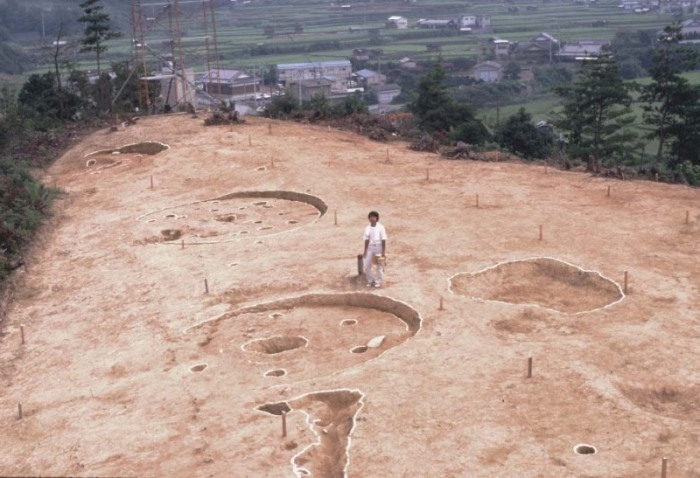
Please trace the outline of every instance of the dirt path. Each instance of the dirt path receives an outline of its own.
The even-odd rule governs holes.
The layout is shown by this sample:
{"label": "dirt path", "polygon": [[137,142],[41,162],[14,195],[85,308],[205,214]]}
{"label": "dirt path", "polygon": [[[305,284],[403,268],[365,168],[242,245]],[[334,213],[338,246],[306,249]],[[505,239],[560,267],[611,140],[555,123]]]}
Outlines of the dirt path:
{"label": "dirt path", "polygon": [[[529,165],[454,161],[410,151],[401,143],[382,144],[348,133],[288,123],[252,119],[238,127],[203,127],[202,121],[184,115],[144,119],[124,131],[94,133],[62,157],[45,178],[69,193],[55,206],[55,224],[28,266],[3,326],[0,350],[0,476],[185,476],[288,477],[292,476],[413,477],[659,476],[663,456],[669,457],[669,477],[700,478],[700,260],[700,190],[665,184],[611,181]],[[368,291],[356,277],[355,255],[361,251],[361,235],[370,209],[378,209],[389,234],[387,276],[384,288]],[[145,141],[163,142],[170,148],[151,156],[137,152],[86,154]],[[286,404],[287,437],[281,437],[280,415],[257,408],[266,404]],[[596,454],[575,454],[578,444],[595,446]],[[527,357],[533,356],[533,377],[527,378]],[[628,271],[627,293],[622,295],[624,271]],[[19,343],[22,324],[27,343]]]}

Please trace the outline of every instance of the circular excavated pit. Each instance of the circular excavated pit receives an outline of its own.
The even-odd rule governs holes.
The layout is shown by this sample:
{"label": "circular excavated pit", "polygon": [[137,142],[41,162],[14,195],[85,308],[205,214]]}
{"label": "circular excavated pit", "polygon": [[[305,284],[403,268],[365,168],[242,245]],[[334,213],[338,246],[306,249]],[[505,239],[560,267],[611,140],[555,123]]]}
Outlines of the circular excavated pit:
{"label": "circular excavated pit", "polygon": [[494,301],[523,305],[538,306],[569,314],[581,313],[603,308],[618,302],[624,298],[621,288],[614,282],[593,271],[587,271],[565,262],[549,258],[535,258],[502,263],[474,273],[461,273],[450,278],[450,289],[453,293],[475,299]]}
{"label": "circular excavated pit", "polygon": [[177,229],[166,229],[161,231],[161,235],[162,235],[165,241],[171,241],[179,239],[182,235],[182,231],[181,231]]}
{"label": "circular excavated pit", "polygon": [[585,444],[579,444],[574,447],[574,451],[576,454],[583,455],[589,455],[596,454],[597,451],[595,447],[591,445]]}
{"label": "circular excavated pit", "polygon": [[[160,220],[177,218],[181,220],[179,228],[183,231],[182,239],[188,244],[214,244],[240,240],[242,235],[249,237],[266,236],[293,230],[313,222],[327,212],[327,206],[320,198],[308,194],[289,191],[244,191],[230,194],[207,200],[175,206],[148,213],[138,218],[144,227],[145,243],[159,242],[154,240],[155,230]],[[279,209],[304,219],[292,223],[276,213]],[[261,201],[251,202],[251,199],[265,199]],[[247,208],[245,215],[240,212]],[[250,229],[255,224],[255,230]]]}
{"label": "circular excavated pit", "polygon": [[[229,312],[188,329],[197,336],[193,339],[201,348],[200,353],[218,355],[220,350],[238,343],[246,354],[256,353],[254,360],[241,362],[242,371],[252,380],[254,376],[262,379],[265,372],[274,369],[285,369],[288,375],[296,380],[318,378],[378,357],[386,351],[402,344],[416,334],[420,328],[422,320],[419,313],[405,303],[384,296],[368,293],[348,293],[344,294],[311,294],[254,305]],[[345,326],[340,334],[338,328],[344,319],[353,326]],[[265,331],[265,338],[255,336],[256,331]],[[303,353],[294,353],[293,348],[304,347]]]}
{"label": "circular excavated pit", "polygon": [[111,149],[101,150],[87,154],[86,158],[94,155],[113,154],[137,154],[154,155],[170,148],[169,146],[163,143],[152,141],[147,141],[145,142],[129,144],[115,149]]}
{"label": "circular excavated pit", "polygon": [[190,367],[190,371],[195,372],[200,372],[206,369],[207,368],[207,364],[200,364]]}
{"label": "circular excavated pit", "polygon": [[272,355],[307,346],[308,342],[306,338],[299,336],[277,336],[263,339],[257,339],[244,345],[242,350],[251,351],[264,354]]}
{"label": "circular excavated pit", "polygon": [[357,320],[353,319],[345,319],[340,322],[341,327],[342,326],[348,326],[357,325]]}
{"label": "circular excavated pit", "polygon": [[275,369],[267,372],[265,374],[266,377],[280,377],[286,375],[286,370],[282,369]]}
{"label": "circular excavated pit", "polygon": [[230,223],[235,222],[237,217],[236,214],[227,214],[223,215],[220,215],[215,218],[217,221],[222,222],[226,222]]}
{"label": "circular excavated pit", "polygon": [[292,410],[288,403],[284,402],[279,402],[277,403],[270,403],[263,405],[257,407],[256,409],[260,411],[274,415],[280,416],[284,413],[288,413]]}

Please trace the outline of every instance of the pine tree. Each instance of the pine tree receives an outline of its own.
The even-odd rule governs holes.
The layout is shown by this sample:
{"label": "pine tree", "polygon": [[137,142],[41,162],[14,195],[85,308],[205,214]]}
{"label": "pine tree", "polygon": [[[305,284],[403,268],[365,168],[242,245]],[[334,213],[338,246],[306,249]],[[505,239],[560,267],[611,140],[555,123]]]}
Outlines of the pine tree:
{"label": "pine tree", "polygon": [[570,150],[576,156],[587,159],[589,172],[600,172],[600,161],[602,156],[610,150],[615,133],[622,127],[618,120],[624,115],[628,113],[631,102],[629,91],[632,87],[621,80],[618,65],[608,56],[603,56],[597,59],[584,62],[576,82],[569,86],[558,87],[554,90],[562,99],[564,104],[563,111],[556,122],[558,126],[569,133]]}
{"label": "pine tree", "polygon": [[650,136],[658,139],[658,147],[656,155],[657,163],[662,161],[666,141],[684,120],[678,113],[684,109],[688,96],[689,82],[679,74],[693,68],[697,62],[697,56],[691,49],[680,47],[679,43],[682,38],[680,25],[676,25],[667,26],[659,37],[651,71],[652,82],[642,88],[641,101],[646,103],[644,117],[644,122],[654,127]]}
{"label": "pine tree", "polygon": [[100,74],[100,59],[102,54],[107,51],[106,41],[120,37],[121,33],[113,31],[110,26],[109,15],[103,12],[104,6],[99,2],[102,0],[85,0],[80,5],[84,13],[77,21],[87,24],[84,31],[84,36],[81,41],[82,45],[80,52],[94,52],[96,55],[98,77]]}

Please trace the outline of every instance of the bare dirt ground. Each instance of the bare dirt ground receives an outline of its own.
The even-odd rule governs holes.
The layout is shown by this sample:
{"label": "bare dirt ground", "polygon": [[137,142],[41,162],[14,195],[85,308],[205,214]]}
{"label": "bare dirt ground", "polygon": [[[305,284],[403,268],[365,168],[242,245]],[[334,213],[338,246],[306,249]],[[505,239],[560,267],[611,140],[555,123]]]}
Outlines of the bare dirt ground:
{"label": "bare dirt ground", "polygon": [[[385,477],[660,477],[662,457],[668,457],[668,477],[700,478],[700,190],[665,184],[611,181],[534,165],[453,161],[408,150],[403,143],[382,144],[351,134],[318,127],[253,119],[242,125],[205,128],[200,120],[185,115],[144,119],[120,132],[96,132],[64,155],[44,178],[67,191],[25,270],[16,272],[14,298],[8,305],[0,343],[0,476]],[[356,254],[360,252],[367,212],[377,208],[389,234],[386,286],[368,290],[356,277]],[[142,141],[159,141],[171,147],[155,155],[101,153],[87,166],[86,154]],[[578,444],[595,446],[596,454],[575,454]],[[291,201],[285,191],[304,195],[305,201]],[[526,376],[529,355],[533,361],[532,378]],[[624,294],[624,271],[628,271],[628,291]]]}

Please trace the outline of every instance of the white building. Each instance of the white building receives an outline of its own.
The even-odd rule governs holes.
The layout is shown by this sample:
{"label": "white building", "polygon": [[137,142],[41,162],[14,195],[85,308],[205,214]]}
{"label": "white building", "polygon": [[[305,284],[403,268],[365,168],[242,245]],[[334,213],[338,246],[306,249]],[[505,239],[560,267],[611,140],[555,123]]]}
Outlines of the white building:
{"label": "white building", "polygon": [[386,24],[386,28],[397,29],[408,29],[408,22],[406,18],[399,16],[392,16],[387,19]]}

